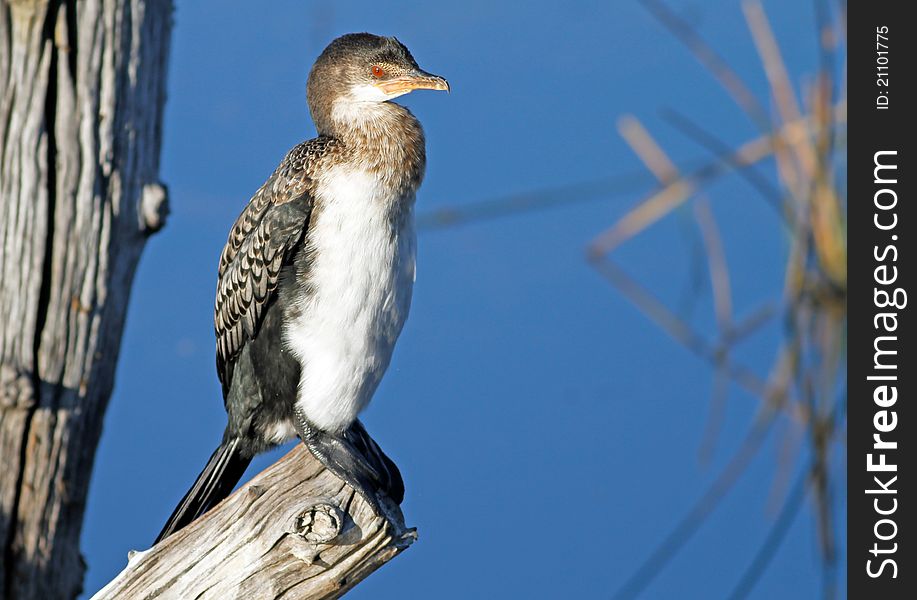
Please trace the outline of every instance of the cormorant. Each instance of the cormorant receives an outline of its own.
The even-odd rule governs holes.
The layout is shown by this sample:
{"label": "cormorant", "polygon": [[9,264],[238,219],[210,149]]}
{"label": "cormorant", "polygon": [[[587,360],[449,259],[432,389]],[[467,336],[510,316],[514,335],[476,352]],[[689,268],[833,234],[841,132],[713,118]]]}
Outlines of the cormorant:
{"label": "cormorant", "polygon": [[399,469],[379,448],[356,418],[369,402],[387,368],[410,307],[415,271],[414,201],[425,170],[425,142],[421,125],[407,108],[390,101],[416,89],[449,90],[447,80],[421,70],[407,48],[395,38],[359,33],[336,38],[317,59],[307,81],[307,101],[319,137],[295,146],[250,201],[232,227],[219,263],[215,306],[216,364],[228,419],[222,442],[164,527],[156,542],[179,530],[228,496],[254,456],[298,435],[317,459],[364,497],[377,514],[382,514],[376,492],[381,490],[399,504],[405,491]]}

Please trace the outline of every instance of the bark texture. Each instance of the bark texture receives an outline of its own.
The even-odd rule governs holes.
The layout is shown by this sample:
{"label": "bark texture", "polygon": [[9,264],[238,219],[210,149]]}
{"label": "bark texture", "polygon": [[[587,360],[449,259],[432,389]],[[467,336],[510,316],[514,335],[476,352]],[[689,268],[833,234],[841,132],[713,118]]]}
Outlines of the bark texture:
{"label": "bark texture", "polygon": [[133,274],[148,235],[162,226],[166,210],[166,191],[158,179],[167,60],[172,14],[170,0],[0,0],[0,455],[3,464],[0,473],[0,598],[19,600],[73,598],[81,591],[84,566],[79,550],[79,538],[92,465],[113,378]]}
{"label": "bark texture", "polygon": [[405,529],[402,513],[392,502],[386,502],[387,518],[375,517],[360,496],[327,470],[300,444],[283,458],[198,520],[145,552],[133,554],[126,569],[91,600],[180,600],[193,598],[199,600],[312,600],[337,598],[410,545],[417,538],[413,529]]}

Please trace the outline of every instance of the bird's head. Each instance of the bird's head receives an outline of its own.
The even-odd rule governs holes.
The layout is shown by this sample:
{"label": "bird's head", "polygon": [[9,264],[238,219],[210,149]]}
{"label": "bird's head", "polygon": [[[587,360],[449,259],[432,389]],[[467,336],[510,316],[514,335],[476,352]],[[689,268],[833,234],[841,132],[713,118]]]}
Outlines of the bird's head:
{"label": "bird's head", "polygon": [[420,68],[407,48],[395,38],[378,36],[367,33],[355,33],[341,36],[330,43],[316,61],[310,73],[307,86],[307,97],[314,121],[320,133],[328,133],[334,129],[334,120],[358,117],[362,112],[371,113],[373,107],[418,89],[449,90],[449,84],[444,78],[425,72]]}

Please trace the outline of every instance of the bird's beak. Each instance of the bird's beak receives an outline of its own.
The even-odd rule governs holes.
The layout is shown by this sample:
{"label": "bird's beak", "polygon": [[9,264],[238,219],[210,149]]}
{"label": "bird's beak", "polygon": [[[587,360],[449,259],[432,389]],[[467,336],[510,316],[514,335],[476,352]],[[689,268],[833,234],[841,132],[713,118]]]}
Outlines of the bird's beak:
{"label": "bird's beak", "polygon": [[374,85],[388,95],[401,95],[415,90],[422,89],[439,90],[448,92],[450,88],[447,80],[441,77],[422,71],[418,69],[399,77],[378,82]]}

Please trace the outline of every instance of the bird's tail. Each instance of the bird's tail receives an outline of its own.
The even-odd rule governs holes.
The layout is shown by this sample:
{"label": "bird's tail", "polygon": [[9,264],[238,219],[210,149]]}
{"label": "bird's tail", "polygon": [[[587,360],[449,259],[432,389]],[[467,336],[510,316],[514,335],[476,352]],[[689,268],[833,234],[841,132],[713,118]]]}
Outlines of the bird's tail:
{"label": "bird's tail", "polygon": [[231,438],[222,443],[214,452],[193,485],[180,502],[170,517],[154,543],[157,543],[192,522],[229,495],[242,476],[251,461],[251,457],[243,456],[239,450],[239,439]]}

